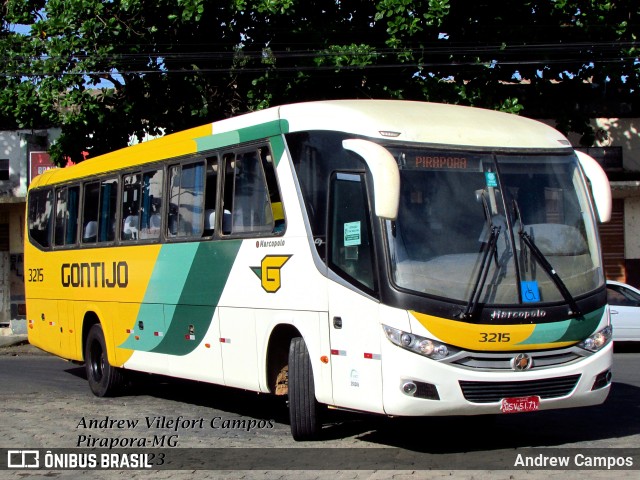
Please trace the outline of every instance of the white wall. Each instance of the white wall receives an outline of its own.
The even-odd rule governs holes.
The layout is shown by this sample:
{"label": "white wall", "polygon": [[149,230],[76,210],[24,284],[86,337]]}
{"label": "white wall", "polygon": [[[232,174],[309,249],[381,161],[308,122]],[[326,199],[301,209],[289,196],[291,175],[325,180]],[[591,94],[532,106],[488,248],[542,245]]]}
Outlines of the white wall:
{"label": "white wall", "polygon": [[[622,147],[623,162],[623,167],[628,170],[640,171],[640,118],[598,118],[592,119],[591,124],[594,128],[596,132],[596,142],[594,146],[599,147],[618,146]],[[576,134],[569,134],[568,138],[574,147],[580,146],[580,136]],[[538,120],[555,128],[556,124],[554,120],[544,119],[540,119]]]}
{"label": "white wall", "polygon": [[4,181],[0,182],[0,195],[22,196],[26,196],[26,189],[22,191],[20,178],[27,173],[23,171],[26,167],[24,160],[25,152],[22,151],[21,144],[21,140],[18,132],[6,131],[0,131],[0,158],[9,158],[9,181]]}

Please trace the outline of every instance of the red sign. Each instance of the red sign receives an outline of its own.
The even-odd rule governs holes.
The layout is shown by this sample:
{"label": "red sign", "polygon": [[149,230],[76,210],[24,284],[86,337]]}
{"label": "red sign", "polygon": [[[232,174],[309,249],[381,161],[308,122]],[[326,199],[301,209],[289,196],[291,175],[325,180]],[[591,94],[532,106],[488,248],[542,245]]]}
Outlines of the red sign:
{"label": "red sign", "polygon": [[30,154],[29,183],[37,176],[43,173],[48,170],[56,167],[54,163],[51,161],[50,156],[47,152],[30,152]]}
{"label": "red sign", "polygon": [[504,413],[519,413],[535,411],[539,409],[540,402],[540,398],[537,396],[526,396],[528,397],[507,398],[503,399],[501,403],[501,411]]}

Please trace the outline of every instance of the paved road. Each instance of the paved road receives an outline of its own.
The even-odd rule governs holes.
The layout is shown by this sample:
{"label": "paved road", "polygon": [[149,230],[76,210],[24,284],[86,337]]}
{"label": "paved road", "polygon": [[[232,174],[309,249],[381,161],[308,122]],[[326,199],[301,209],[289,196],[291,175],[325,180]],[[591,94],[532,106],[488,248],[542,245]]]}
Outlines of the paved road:
{"label": "paved road", "polygon": [[[402,471],[393,472],[380,470],[292,471],[255,470],[199,472],[217,478],[387,478],[503,478],[528,478],[539,479],[560,476],[560,471],[503,470],[516,452],[538,452],[547,446],[558,449],[575,448],[587,454],[607,448],[640,448],[640,348],[618,350],[614,359],[614,388],[605,405],[585,409],[483,418],[388,419],[380,417],[329,412],[323,442],[297,443],[290,438],[286,405],[279,398],[215,386],[141,375],[126,396],[99,400],[89,392],[83,368],[48,355],[34,353],[30,346],[0,351],[0,448],[62,448],[119,446],[164,441],[167,446],[189,449],[236,448],[265,448],[254,451],[266,456],[274,447],[316,449],[305,453],[326,462],[344,462],[344,455],[360,455],[366,448],[378,456],[381,448],[433,460],[432,467],[440,470],[423,472],[424,464],[412,465],[401,462]],[[498,463],[495,471],[442,470],[446,468],[465,468],[484,458],[495,458]],[[563,474],[561,478],[612,478],[612,471],[590,470],[585,475],[575,471]],[[160,471],[154,478],[187,478],[187,471]],[[121,478],[117,472],[92,472],[95,478]],[[616,471],[616,478],[636,478],[638,472]],[[81,472],[67,471],[48,474],[72,479]],[[0,478],[23,478],[18,472],[0,471]],[[150,472],[136,471],[125,473],[130,478],[140,478]],[[366,450],[362,466],[367,468]],[[45,475],[45,470],[31,473]],[[240,458],[239,465],[248,465]]]}

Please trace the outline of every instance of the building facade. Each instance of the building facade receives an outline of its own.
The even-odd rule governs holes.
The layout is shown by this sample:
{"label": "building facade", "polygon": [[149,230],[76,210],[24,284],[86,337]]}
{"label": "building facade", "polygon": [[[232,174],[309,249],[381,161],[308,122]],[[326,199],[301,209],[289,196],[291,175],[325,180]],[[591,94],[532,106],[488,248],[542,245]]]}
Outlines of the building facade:
{"label": "building facade", "polygon": [[[596,133],[596,144],[591,148],[579,148],[598,160],[607,173],[611,184],[613,200],[613,208],[611,221],[600,226],[600,234],[603,245],[603,254],[607,279],[625,282],[640,288],[640,118],[598,118],[591,121]],[[577,139],[569,137],[572,142]]]}
{"label": "building facade", "polygon": [[24,236],[26,196],[30,179],[45,169],[53,167],[46,150],[58,134],[58,130],[19,130],[17,131],[0,131],[0,327],[11,327],[15,333],[26,333],[26,316],[24,290],[23,247]]}

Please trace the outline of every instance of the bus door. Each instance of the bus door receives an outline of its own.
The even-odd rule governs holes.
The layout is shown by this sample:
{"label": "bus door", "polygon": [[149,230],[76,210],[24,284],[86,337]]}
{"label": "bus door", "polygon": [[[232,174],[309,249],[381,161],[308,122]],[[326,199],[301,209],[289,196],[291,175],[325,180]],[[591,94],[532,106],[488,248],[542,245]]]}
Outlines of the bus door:
{"label": "bus door", "polygon": [[338,406],[383,413],[381,371],[379,305],[375,298],[377,286],[374,264],[374,252],[371,231],[371,219],[364,173],[338,172],[332,176],[330,188],[328,261],[332,277],[329,288],[329,320],[332,378],[334,403]]}

